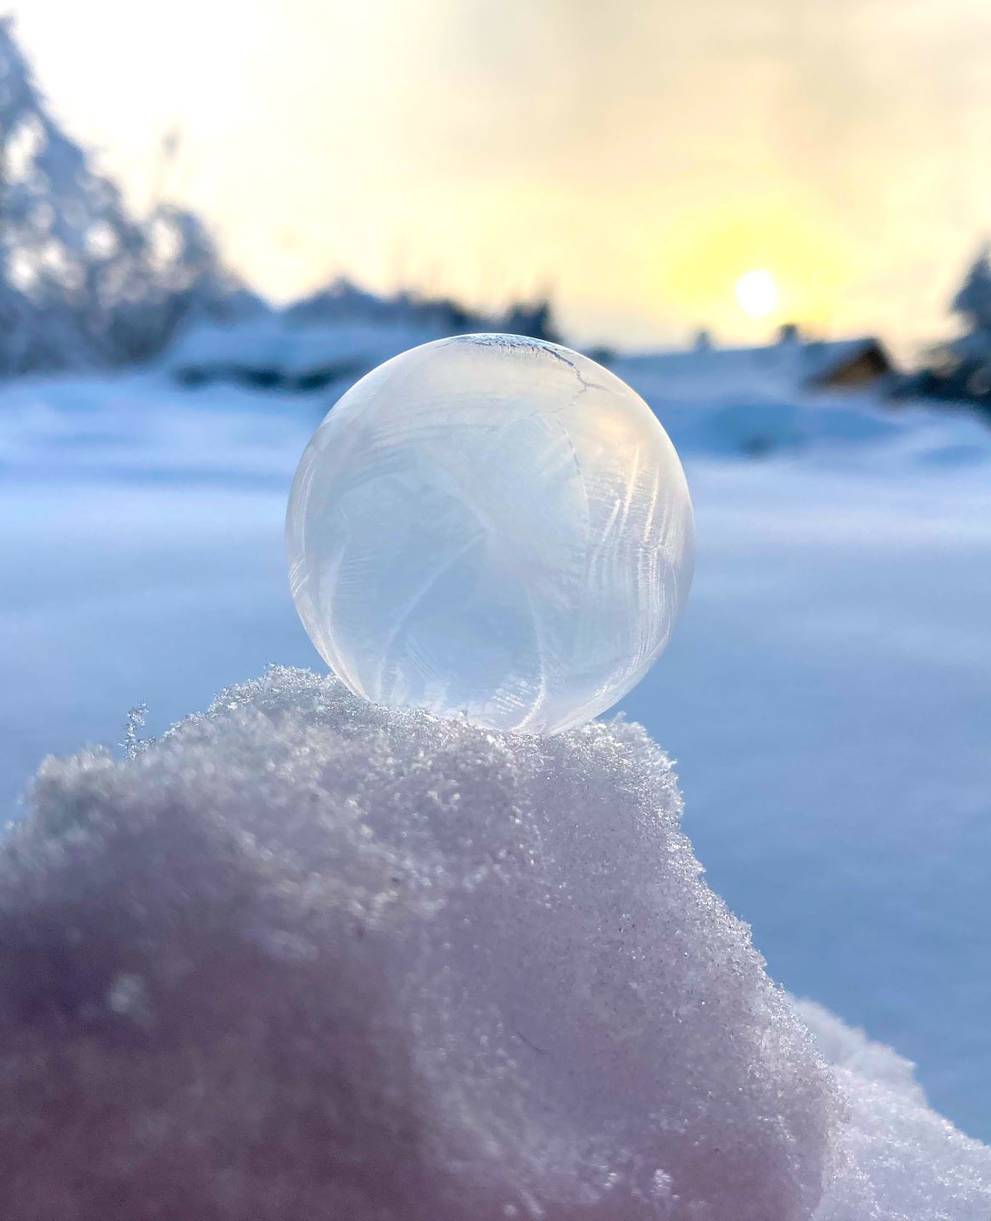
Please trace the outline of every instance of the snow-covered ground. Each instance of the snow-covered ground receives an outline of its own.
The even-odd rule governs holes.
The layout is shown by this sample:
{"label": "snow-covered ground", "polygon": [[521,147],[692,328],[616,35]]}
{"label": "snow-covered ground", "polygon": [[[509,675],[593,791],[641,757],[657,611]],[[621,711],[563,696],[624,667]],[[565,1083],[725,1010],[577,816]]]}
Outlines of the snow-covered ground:
{"label": "snow-covered ground", "polygon": [[[677,760],[687,806],[685,824],[714,887],[752,927],[774,977],[915,1059],[930,1101],[972,1135],[991,1138],[991,953],[991,632],[991,432],[971,418],[909,410],[887,413],[862,400],[801,401],[789,388],[713,386],[701,397],[673,391],[648,365],[623,371],[651,401],[684,454],[697,510],[699,557],[695,589],[672,647],[624,705]],[[146,702],[151,733],[270,662],[318,666],[288,598],[281,535],[287,485],[304,442],[335,394],[279,398],[217,386],[189,392],[147,373],[113,380],[21,381],[0,394],[0,544],[6,592],[0,611],[0,783],[8,807],[45,752],[67,753],[86,741],[118,741],[130,706]]]}

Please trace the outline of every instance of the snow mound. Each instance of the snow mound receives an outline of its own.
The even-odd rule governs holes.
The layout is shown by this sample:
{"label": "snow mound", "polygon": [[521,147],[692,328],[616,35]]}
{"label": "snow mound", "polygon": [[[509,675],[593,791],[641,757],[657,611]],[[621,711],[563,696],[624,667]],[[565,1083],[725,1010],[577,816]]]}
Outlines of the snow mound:
{"label": "snow mound", "polygon": [[834,1071],[843,1097],[845,1120],[837,1132],[834,1172],[814,1221],[986,1221],[991,1215],[991,1149],[967,1137],[927,1107],[925,1096],[913,1077],[913,1065],[886,1046],[869,1041],[862,1031],[851,1029],[817,1003],[804,1000],[795,1005]]}
{"label": "snow mound", "polygon": [[393,713],[358,700],[333,679],[277,668],[261,680],[226,690],[204,716],[190,717],[119,764],[102,750],[44,764],[31,795],[32,812],[0,840],[0,1213],[6,1221],[107,1221],[155,1218],[446,1221],[542,1218],[548,1221],[798,1221],[901,1217],[885,1200],[913,1201],[912,1219],[979,1216],[981,1151],[925,1110],[897,1065],[869,1084],[858,1068],[828,1069],[787,997],[770,983],[746,930],[708,889],[680,825],[680,800],[669,762],[637,725],[595,723],[553,739],[504,736],[418,713]]}

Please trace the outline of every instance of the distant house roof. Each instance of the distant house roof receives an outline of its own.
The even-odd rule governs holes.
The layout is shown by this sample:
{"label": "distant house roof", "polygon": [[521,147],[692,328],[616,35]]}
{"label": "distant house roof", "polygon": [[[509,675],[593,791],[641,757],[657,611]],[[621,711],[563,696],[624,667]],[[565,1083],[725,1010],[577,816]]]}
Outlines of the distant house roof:
{"label": "distant house roof", "polygon": [[635,382],[663,380],[666,391],[681,398],[720,398],[725,392],[758,394],[762,397],[786,396],[798,389],[862,387],[894,371],[894,366],[882,344],[874,336],[832,341],[806,340],[789,335],[776,343],[757,347],[720,347],[702,344],[693,349],[649,352],[618,358],[614,363],[617,372]]}
{"label": "distant house roof", "polygon": [[728,347],[706,346],[690,349],[645,353],[623,358],[630,363],[648,362],[672,373],[697,373],[712,369],[727,373],[733,372],[770,371],[786,372],[797,380],[811,384],[827,379],[861,357],[877,352],[881,354],[889,371],[893,367],[880,342],[872,336],[842,340],[783,340],[773,344],[753,347]]}
{"label": "distant house roof", "polygon": [[861,385],[894,372],[895,366],[883,344],[873,336],[837,341],[810,341],[800,344],[802,367],[807,384],[830,386]]}

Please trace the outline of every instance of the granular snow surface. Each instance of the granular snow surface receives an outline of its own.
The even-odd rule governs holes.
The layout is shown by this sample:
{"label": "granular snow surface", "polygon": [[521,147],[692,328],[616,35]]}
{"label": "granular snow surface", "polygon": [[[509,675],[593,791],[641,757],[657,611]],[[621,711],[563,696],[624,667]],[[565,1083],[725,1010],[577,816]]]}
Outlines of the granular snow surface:
{"label": "granular snow surface", "polygon": [[680,825],[681,801],[668,760],[638,725],[596,723],[552,739],[501,735],[419,713],[387,712],[352,696],[333,678],[274,668],[261,680],[224,690],[206,715],[185,718],[157,742],[135,742],[121,763],[99,750],[44,764],[27,813],[0,845],[0,1213],[6,1221],[113,1221],[126,1218],[345,1218],[351,1221],[460,1221],[463,1217],[686,1221],[979,1221],[991,1207],[991,1153],[928,1112],[906,1065],[809,1005],[803,1011],[836,1066],[826,1065],[792,1003],[768,978],[747,930],[708,887]]}

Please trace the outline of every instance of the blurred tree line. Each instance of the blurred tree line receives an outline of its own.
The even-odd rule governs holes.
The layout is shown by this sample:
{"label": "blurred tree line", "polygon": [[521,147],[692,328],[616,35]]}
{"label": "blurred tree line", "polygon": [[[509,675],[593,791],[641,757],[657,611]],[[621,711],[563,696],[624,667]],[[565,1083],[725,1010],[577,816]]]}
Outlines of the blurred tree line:
{"label": "blurred tree line", "polygon": [[0,375],[92,365],[113,365],[146,359],[162,349],[189,314],[224,312],[244,289],[222,265],[215,246],[198,217],[180,208],[160,203],[146,217],[131,216],[114,182],[95,171],[85,151],[64,132],[51,113],[15,40],[10,17],[0,19]]}

